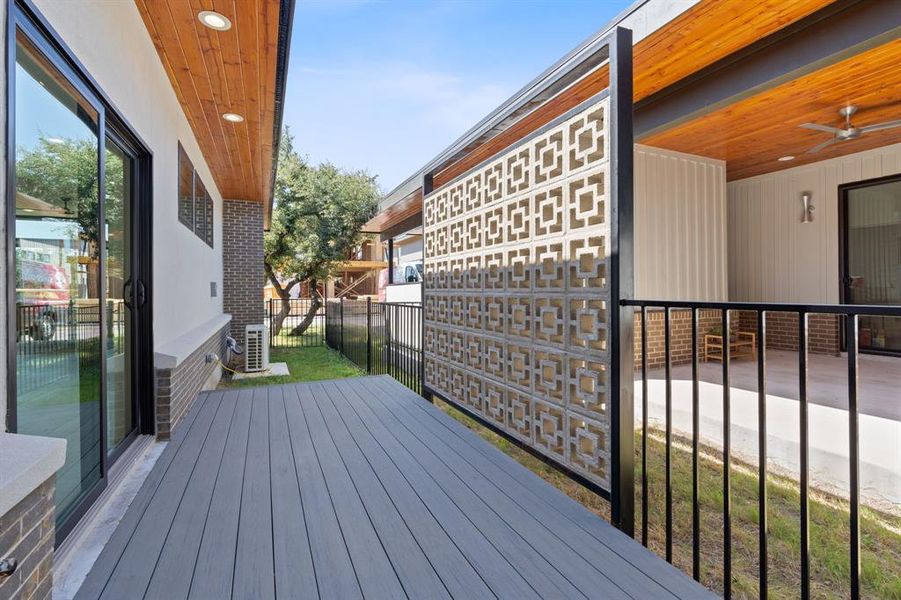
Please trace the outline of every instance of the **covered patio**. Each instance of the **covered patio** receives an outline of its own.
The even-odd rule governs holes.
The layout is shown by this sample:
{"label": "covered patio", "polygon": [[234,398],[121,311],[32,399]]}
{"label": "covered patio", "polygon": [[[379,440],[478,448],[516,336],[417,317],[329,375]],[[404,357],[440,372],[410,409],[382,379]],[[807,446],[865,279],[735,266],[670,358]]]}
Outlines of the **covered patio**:
{"label": "covered patio", "polygon": [[[895,513],[901,505],[901,411],[896,391],[901,384],[901,358],[863,354],[858,359],[858,402],[860,437],[860,476],[862,501],[871,507]],[[810,353],[807,362],[807,387],[810,475],[813,486],[845,498],[850,491],[848,443],[848,379],[847,356]],[[797,351],[767,349],[765,365],[768,463],[775,472],[797,479],[800,471],[800,418],[799,357]],[[752,357],[730,361],[729,377],[731,412],[731,443],[734,456],[749,464],[755,464],[759,449],[758,361]],[[700,441],[720,449],[723,442],[723,371],[720,363],[711,361],[698,364],[699,413]],[[676,435],[690,440],[692,429],[692,367],[691,363],[672,365],[672,426]],[[648,369],[648,417],[651,427],[664,429],[666,410],[666,374],[663,368]],[[635,375],[635,423],[641,423],[642,376],[639,369]]]}
{"label": "covered patio", "polygon": [[703,598],[713,594],[391,378],[380,376],[203,393],[155,466],[79,591],[78,598],[132,598],[139,589],[145,598],[273,598],[277,597],[466,598]]}

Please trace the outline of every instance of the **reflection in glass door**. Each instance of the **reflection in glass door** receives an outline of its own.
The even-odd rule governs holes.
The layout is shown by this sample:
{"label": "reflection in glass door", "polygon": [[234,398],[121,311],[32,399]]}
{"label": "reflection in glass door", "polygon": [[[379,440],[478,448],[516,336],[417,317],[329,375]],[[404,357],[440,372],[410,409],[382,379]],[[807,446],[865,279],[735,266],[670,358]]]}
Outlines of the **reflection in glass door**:
{"label": "reflection in glass door", "polygon": [[[901,305],[901,177],[896,179],[867,182],[846,188],[844,192],[844,267],[845,302],[852,304],[883,305]],[[861,350],[883,353],[901,353],[901,318],[874,316],[861,316],[859,326],[859,345]]]}
{"label": "reflection in glass door", "polygon": [[63,522],[103,477],[101,426],[101,309],[102,296],[99,203],[99,144],[101,116],[98,103],[90,101],[64,77],[20,31],[16,39],[15,96],[15,133],[16,399],[16,430],[21,433],[63,438],[67,441],[66,463],[56,476],[57,522]]}
{"label": "reflection in glass door", "polygon": [[131,302],[128,296],[132,290],[131,248],[132,244],[131,225],[131,212],[134,178],[134,159],[117,143],[107,137],[106,146],[104,215],[105,223],[107,300],[105,317],[107,325],[105,390],[106,394],[106,446],[108,455],[115,455],[121,448],[122,442],[135,430],[136,420],[131,381],[132,351],[131,335],[132,327]]}

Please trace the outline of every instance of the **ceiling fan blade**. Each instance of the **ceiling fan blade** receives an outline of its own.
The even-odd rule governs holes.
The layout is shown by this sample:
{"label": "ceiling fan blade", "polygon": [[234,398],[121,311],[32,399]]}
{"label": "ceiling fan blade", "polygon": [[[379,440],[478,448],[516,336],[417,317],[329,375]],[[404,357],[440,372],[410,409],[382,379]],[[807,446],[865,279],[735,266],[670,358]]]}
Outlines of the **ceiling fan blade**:
{"label": "ceiling fan blade", "polygon": [[819,152],[821,150],[841,140],[837,138],[832,138],[813,147],[809,149],[806,153],[810,154]]}
{"label": "ceiling fan blade", "polygon": [[860,128],[861,133],[866,133],[897,127],[901,127],[901,119],[895,120],[871,125],[865,126]]}
{"label": "ceiling fan blade", "polygon": [[799,125],[799,127],[833,134],[837,134],[843,131],[842,129],[824,125],[813,123],[806,123]]}

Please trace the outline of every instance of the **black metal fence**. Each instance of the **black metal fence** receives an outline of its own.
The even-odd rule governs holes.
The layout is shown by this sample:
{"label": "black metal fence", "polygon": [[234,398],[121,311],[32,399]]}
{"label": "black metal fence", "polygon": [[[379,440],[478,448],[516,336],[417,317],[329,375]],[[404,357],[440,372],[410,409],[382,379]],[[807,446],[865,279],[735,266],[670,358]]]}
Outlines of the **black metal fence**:
{"label": "black metal fence", "polygon": [[[57,305],[17,305],[16,342],[16,363],[17,393],[23,394],[77,375],[86,369],[100,370],[101,351],[100,340],[100,308],[98,304],[88,305],[78,305],[72,303]],[[106,308],[107,332],[107,356],[125,353],[127,307],[121,302],[108,302]]]}
{"label": "black metal fence", "polygon": [[369,300],[343,300],[337,301],[328,301],[326,311],[325,339],[328,346],[340,352],[350,360],[370,374],[388,374],[418,393],[422,394],[422,372],[423,366],[422,343],[422,309],[420,304],[373,302]]}
{"label": "black metal fence", "polygon": [[[267,318],[266,322],[269,328],[270,344],[271,348],[288,348],[321,346],[325,344],[325,328],[326,314],[325,303],[322,299],[298,298],[287,299],[287,312],[282,320],[280,329],[276,331],[279,318],[285,306],[285,301],[278,299],[269,299],[266,304]],[[310,324],[302,333],[294,334],[295,328],[302,323],[308,316],[312,318]]]}
{"label": "black metal fence", "polygon": [[861,598],[860,535],[860,484],[858,386],[859,316],[901,317],[901,306],[816,305],[630,300],[621,302],[623,306],[638,308],[642,332],[640,354],[641,406],[641,542],[648,546],[649,530],[649,496],[658,496],[659,490],[648,490],[648,356],[647,313],[651,310],[664,310],[665,450],[664,529],[665,559],[673,561],[673,424],[672,353],[674,346],[671,325],[673,313],[688,312],[691,316],[691,501],[692,574],[697,581],[701,575],[701,523],[699,495],[700,414],[699,363],[699,311],[721,311],[717,332],[730,332],[717,344],[716,359],[721,362],[722,401],[722,536],[723,591],[726,599],[732,596],[733,567],[732,462],[730,372],[731,354],[744,349],[745,342],[738,337],[733,319],[736,313],[754,313],[756,341],[750,356],[756,360],[758,412],[757,466],[759,589],[761,599],[768,596],[768,504],[767,485],[768,465],[767,440],[767,313],[789,313],[797,315],[799,418],[799,501],[800,535],[799,546],[800,598],[810,598],[810,499],[808,371],[809,315],[834,315],[839,320],[847,355],[848,447],[833,449],[838,456],[847,452],[849,463],[849,493],[848,512],[850,536],[848,548],[850,597]]}

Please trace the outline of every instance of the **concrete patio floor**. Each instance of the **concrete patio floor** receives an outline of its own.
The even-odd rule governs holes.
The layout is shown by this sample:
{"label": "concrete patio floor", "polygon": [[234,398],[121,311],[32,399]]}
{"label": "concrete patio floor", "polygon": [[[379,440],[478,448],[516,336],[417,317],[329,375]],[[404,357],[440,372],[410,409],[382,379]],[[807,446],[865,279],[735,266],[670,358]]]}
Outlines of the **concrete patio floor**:
{"label": "concrete patio floor", "polygon": [[[859,363],[860,451],[861,492],[863,501],[878,508],[901,513],[901,358],[861,355]],[[847,356],[809,354],[808,373],[810,468],[812,484],[826,491],[846,496],[849,489],[849,442],[847,372]],[[767,450],[771,468],[782,474],[793,476],[800,472],[800,424],[797,352],[767,350]],[[758,455],[758,405],[756,360],[741,359],[730,363],[731,429],[733,455],[756,466]],[[719,362],[700,363],[700,432],[702,441],[714,447],[721,447],[723,438],[722,405],[722,368]],[[691,436],[691,368],[690,364],[673,367],[673,427],[676,434]],[[663,369],[649,370],[649,420],[654,427],[665,426],[665,382]],[[635,417],[637,426],[641,421],[641,372],[635,371]]]}

